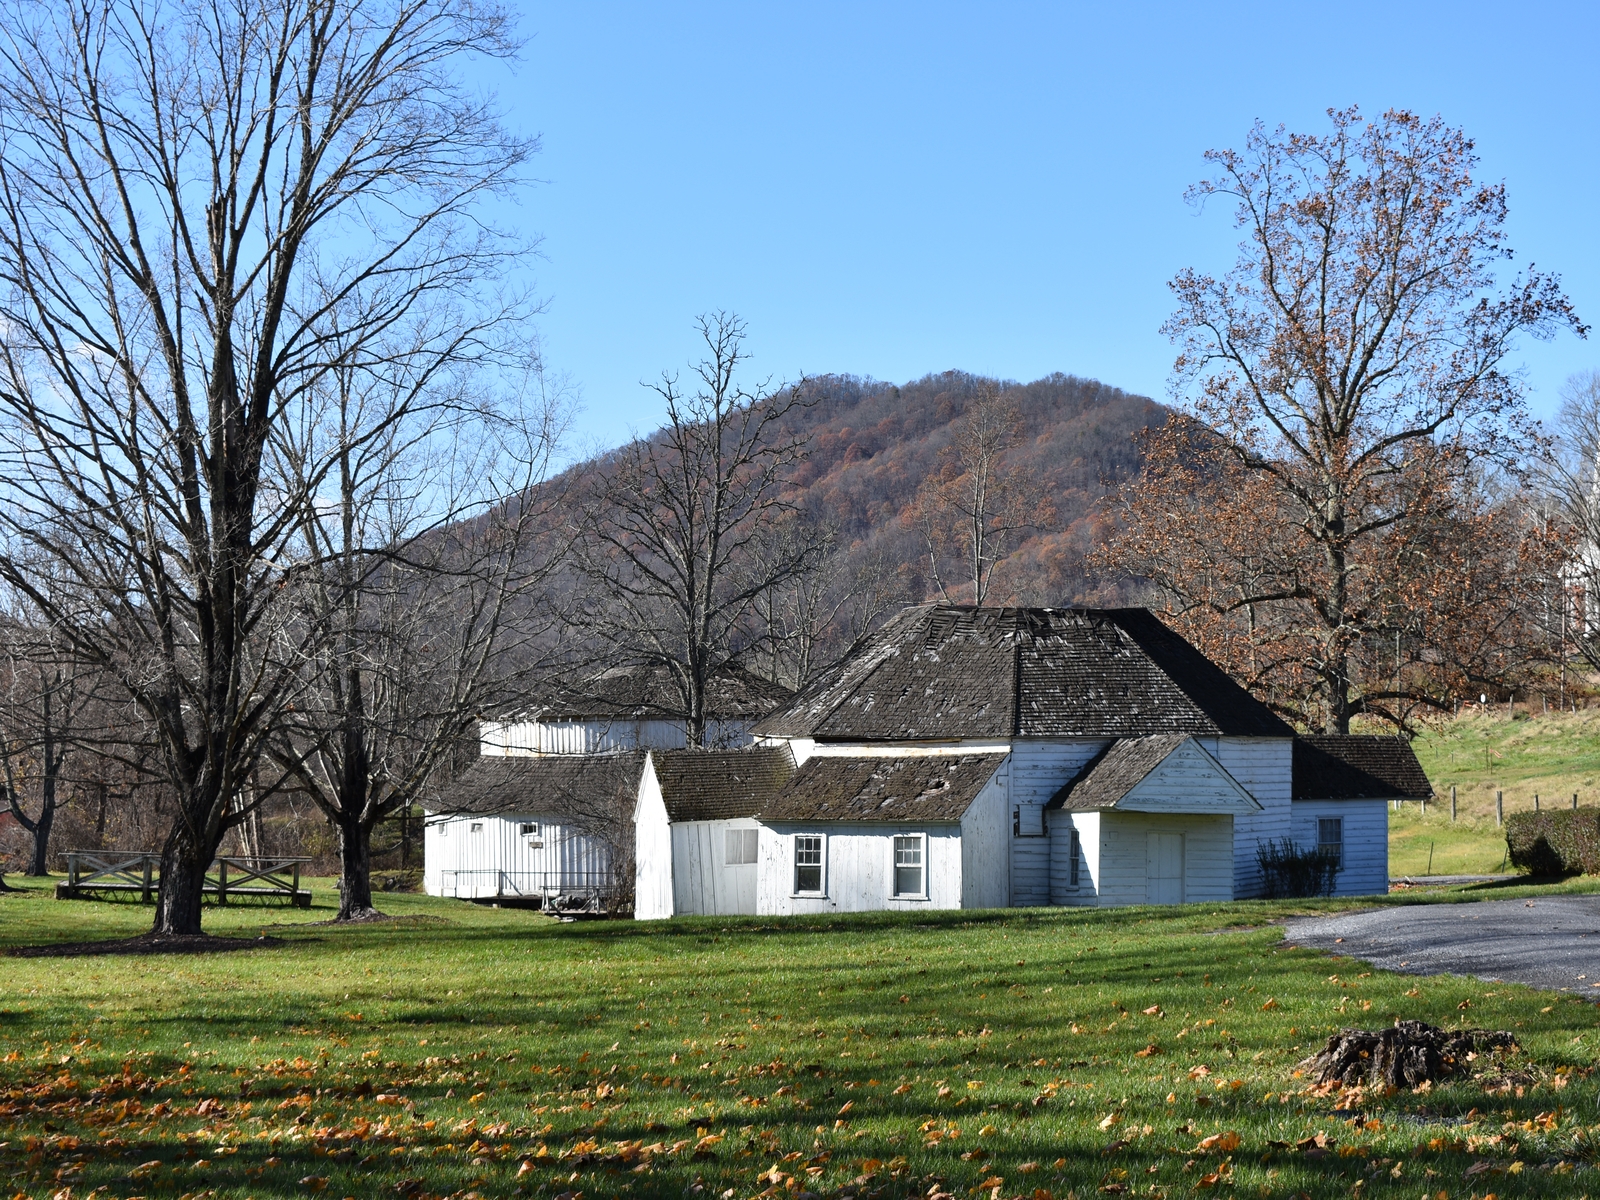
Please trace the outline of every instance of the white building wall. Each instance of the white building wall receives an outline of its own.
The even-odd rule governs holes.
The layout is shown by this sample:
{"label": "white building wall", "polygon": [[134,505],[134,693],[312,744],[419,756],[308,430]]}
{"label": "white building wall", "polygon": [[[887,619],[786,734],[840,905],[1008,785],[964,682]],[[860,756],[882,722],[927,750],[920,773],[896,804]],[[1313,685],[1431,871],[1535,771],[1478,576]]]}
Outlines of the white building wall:
{"label": "white building wall", "polygon": [[1146,881],[1149,833],[1178,833],[1184,837],[1183,903],[1232,899],[1234,884],[1233,858],[1234,818],[1227,816],[1197,816],[1109,812],[1100,814],[1099,869],[1095,875],[1099,907],[1147,904]]}
{"label": "white building wall", "polygon": [[[757,911],[764,915],[790,915],[803,913],[961,908],[962,899],[962,863],[960,825],[862,825],[835,823],[762,825],[759,837],[759,874]],[[925,898],[913,899],[893,896],[893,837],[897,834],[924,834]],[[823,838],[823,895],[795,896],[793,849],[796,834],[820,834]]]}
{"label": "white building wall", "polygon": [[994,774],[963,815],[960,826],[961,880],[961,907],[968,909],[1006,907],[1010,902],[1011,833],[1008,779],[1009,758],[1002,761]]}
{"label": "white building wall", "polygon": [[[480,721],[480,754],[488,756],[527,756],[547,754],[593,754],[640,749],[683,749],[687,743],[682,722],[664,720],[591,719],[511,722]],[[749,744],[752,720],[708,722],[705,744],[719,748],[732,748]]]}
{"label": "white building wall", "polygon": [[[540,813],[429,818],[424,832],[424,887],[427,894],[468,899],[569,894],[606,886],[610,879],[611,857],[608,847],[598,839]],[[524,824],[538,825],[538,836],[520,833]]]}
{"label": "white building wall", "polygon": [[1318,818],[1343,817],[1343,849],[1342,866],[1335,880],[1335,895],[1387,894],[1389,883],[1388,848],[1388,811],[1387,800],[1350,800],[1293,801],[1293,840],[1301,849],[1315,849],[1319,840]]}
{"label": "white building wall", "polygon": [[[1097,881],[1100,876],[1101,814],[1097,812],[1075,812],[1056,810],[1048,813],[1048,826],[1050,833],[1050,904],[1067,906],[1092,906],[1098,904]],[[1074,829],[1078,830],[1080,840],[1078,883],[1074,886],[1071,880],[1071,834]]]}
{"label": "white building wall", "polygon": [[1079,739],[1055,741],[1031,740],[1015,741],[1010,758],[1010,786],[1008,823],[1012,831],[1010,905],[1018,906],[1051,904],[1052,847],[1043,807],[1082,766],[1109,744],[1108,739]]}
{"label": "white building wall", "polygon": [[1288,739],[1238,738],[1196,739],[1262,806],[1262,812],[1234,817],[1233,896],[1239,898],[1258,896],[1263,892],[1256,850],[1259,841],[1274,841],[1291,835],[1292,773],[1292,741]]}
{"label": "white building wall", "polygon": [[647,758],[635,811],[635,918],[642,920],[666,919],[674,915],[674,857],[670,824],[653,763]]}
{"label": "white building wall", "polygon": [[754,818],[737,819],[673,823],[671,827],[671,852],[673,863],[673,907],[676,914],[707,914],[722,915],[753,914],[757,913],[757,886],[758,863],[731,864],[726,861],[727,831],[760,829]]}

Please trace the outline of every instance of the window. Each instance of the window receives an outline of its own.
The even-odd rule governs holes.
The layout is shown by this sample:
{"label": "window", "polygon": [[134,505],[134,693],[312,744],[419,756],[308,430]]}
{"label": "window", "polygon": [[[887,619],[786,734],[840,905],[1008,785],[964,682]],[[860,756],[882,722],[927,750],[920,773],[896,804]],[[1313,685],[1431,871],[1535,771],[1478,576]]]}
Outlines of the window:
{"label": "window", "polygon": [[483,829],[483,822],[472,822],[470,826],[470,832],[475,833],[480,833]]}
{"label": "window", "polygon": [[922,896],[924,892],[924,839],[922,834],[898,835],[893,838],[894,868],[894,895],[899,896]]}
{"label": "window", "polygon": [[756,864],[758,851],[758,829],[727,829],[725,839],[725,864],[730,866]]}
{"label": "window", "polygon": [[439,838],[443,838],[448,836],[450,828],[450,823],[446,822],[442,822],[437,826]]}
{"label": "window", "polygon": [[519,827],[519,834],[525,836],[532,836],[537,838],[540,834],[540,826],[536,823],[521,823]]}
{"label": "window", "polygon": [[1318,850],[1332,853],[1338,863],[1342,866],[1342,818],[1318,818]]}
{"label": "window", "polygon": [[1079,831],[1074,828],[1070,835],[1069,882],[1071,887],[1076,888],[1080,885],[1080,868],[1081,840]]}
{"label": "window", "polygon": [[823,840],[820,835],[796,835],[794,840],[795,892],[817,894],[822,893],[822,862]]}

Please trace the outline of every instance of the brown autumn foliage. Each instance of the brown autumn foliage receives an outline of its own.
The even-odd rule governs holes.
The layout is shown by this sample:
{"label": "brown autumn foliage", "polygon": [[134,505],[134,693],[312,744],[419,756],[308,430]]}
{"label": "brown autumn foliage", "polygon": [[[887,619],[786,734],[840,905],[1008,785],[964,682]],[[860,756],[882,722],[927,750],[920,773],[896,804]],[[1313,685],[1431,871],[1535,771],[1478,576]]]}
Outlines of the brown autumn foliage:
{"label": "brown autumn foliage", "polygon": [[1095,562],[1150,581],[1177,625],[1275,705],[1312,726],[1343,733],[1358,715],[1406,724],[1412,714],[1509,683],[1546,650],[1531,614],[1546,601],[1561,541],[1486,484],[1542,450],[1525,416],[1522,383],[1502,365],[1520,336],[1584,330],[1556,279],[1530,270],[1502,288],[1494,270],[1504,259],[1505,188],[1476,182],[1473,143],[1458,129],[1398,111],[1369,122],[1354,109],[1330,112],[1331,130],[1318,136],[1254,127],[1244,150],[1208,153],[1217,175],[1191,189],[1191,201],[1227,201],[1244,236],[1235,267],[1220,279],[1185,269],[1171,283],[1180,306],[1164,329],[1181,347],[1174,372],[1195,419],[1149,436],[1152,469],[1129,484],[1116,510],[1124,527]]}

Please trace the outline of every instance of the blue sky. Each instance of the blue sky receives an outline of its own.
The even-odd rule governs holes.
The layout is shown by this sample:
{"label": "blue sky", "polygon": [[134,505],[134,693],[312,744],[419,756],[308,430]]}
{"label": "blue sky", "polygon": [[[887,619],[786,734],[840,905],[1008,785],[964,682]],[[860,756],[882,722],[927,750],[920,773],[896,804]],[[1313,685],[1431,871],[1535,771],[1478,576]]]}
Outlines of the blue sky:
{"label": "blue sky", "polygon": [[[1181,199],[1208,148],[1241,144],[1253,119],[1321,130],[1327,106],[1408,107],[1462,126],[1478,141],[1483,176],[1507,182],[1517,261],[1560,272],[1584,319],[1599,324],[1600,73],[1592,63],[1600,26],[1595,5],[1311,4],[627,4],[521,4],[524,58],[496,87],[512,124],[544,140],[516,219],[544,239],[534,282],[549,304],[542,325],[547,362],[582,391],[578,443],[591,449],[656,426],[660,407],[639,384],[692,356],[694,314],[723,307],[747,318],[756,371],[787,379],[804,372],[849,372],[898,382],[951,367],[1028,380],[1058,369],[1163,398],[1174,350],[1157,331],[1171,307],[1166,282],[1180,266],[1226,270],[1237,238],[1225,211],[1196,214]],[[1548,414],[1567,375],[1600,364],[1600,337],[1521,347],[1535,412]]]}

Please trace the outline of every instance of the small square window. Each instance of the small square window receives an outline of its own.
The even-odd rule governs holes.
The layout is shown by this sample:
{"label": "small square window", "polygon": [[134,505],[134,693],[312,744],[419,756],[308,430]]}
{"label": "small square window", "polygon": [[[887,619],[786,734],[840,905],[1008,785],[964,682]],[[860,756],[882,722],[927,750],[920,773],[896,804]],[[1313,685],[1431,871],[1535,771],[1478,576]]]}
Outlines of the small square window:
{"label": "small square window", "polygon": [[1080,833],[1075,827],[1070,833],[1069,883],[1071,887],[1076,888],[1080,886],[1080,870],[1081,840]]}
{"label": "small square window", "polygon": [[472,822],[470,826],[470,832],[475,833],[480,833],[483,829],[483,822]]}
{"label": "small square window", "polygon": [[893,840],[894,864],[894,895],[899,896],[920,896],[924,894],[924,840],[922,835],[896,835]]}
{"label": "small square window", "polygon": [[820,835],[796,835],[794,840],[795,892],[817,894],[822,893],[822,864],[823,840]]}
{"label": "small square window", "polygon": [[442,838],[448,837],[450,828],[449,822],[439,823],[437,827],[439,837]]}
{"label": "small square window", "polygon": [[1342,866],[1342,818],[1318,818],[1318,850],[1332,853],[1338,863]]}
{"label": "small square window", "polygon": [[521,823],[519,827],[519,834],[525,836],[539,837],[540,833],[540,826],[536,823]]}
{"label": "small square window", "polygon": [[751,865],[757,863],[758,851],[758,831],[754,829],[727,829],[725,836],[725,865]]}

